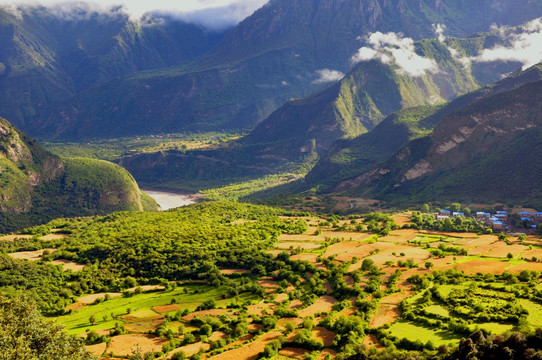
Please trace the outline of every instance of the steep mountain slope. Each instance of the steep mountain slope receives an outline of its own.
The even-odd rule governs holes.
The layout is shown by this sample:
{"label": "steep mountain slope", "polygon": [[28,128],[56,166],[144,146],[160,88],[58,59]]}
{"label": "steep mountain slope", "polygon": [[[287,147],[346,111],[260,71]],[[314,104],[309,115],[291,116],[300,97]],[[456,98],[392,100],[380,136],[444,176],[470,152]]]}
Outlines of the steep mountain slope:
{"label": "steep mountain slope", "polygon": [[96,12],[82,3],[72,7],[69,11],[57,8],[23,7],[16,13],[0,7],[0,93],[0,115],[11,119],[16,125],[29,129],[36,125],[42,115],[41,111],[50,105],[73,96],[90,87],[107,82],[114,78],[145,70],[163,68],[188,62],[206,52],[222,38],[223,33],[210,32],[195,25],[183,23],[173,19],[147,17],[137,22],[131,21],[126,14],[119,12]]}
{"label": "steep mountain slope", "polygon": [[106,133],[114,136],[191,130],[252,128],[290,98],[303,96],[322,88],[326,79],[320,78],[318,71],[329,70],[348,72],[351,66],[351,58],[366,40],[365,36],[372,32],[402,31],[408,37],[418,39],[433,35],[433,24],[444,23],[449,34],[465,36],[477,31],[486,31],[493,22],[514,25],[542,15],[542,0],[487,0],[474,2],[467,0],[419,0],[415,1],[393,0],[320,0],[273,0],[239,25],[222,40],[213,51],[187,66],[149,72],[114,80],[107,84],[93,88],[49,109],[45,120],[39,130],[34,126],[26,128],[33,134],[49,138],[80,138],[99,137]]}
{"label": "steep mountain slope", "polygon": [[[398,65],[384,64],[375,60],[360,63],[339,82],[321,91],[302,99],[289,101],[261,123],[247,136],[228,148],[210,151],[166,152],[138,155],[125,158],[121,162],[138,180],[146,184],[163,184],[192,187],[195,182],[199,182],[199,189],[206,187],[205,181],[225,183],[280,172],[289,171],[300,164],[312,162],[325,155],[335,140],[354,138],[369,131],[376,131],[375,135],[367,135],[378,148],[363,156],[382,161],[409,140],[409,136],[398,137],[388,128],[390,124],[375,128],[383,118],[400,109],[423,105],[431,106],[479,87],[477,77],[498,79],[505,73],[517,67],[517,63],[505,64],[490,68],[491,76],[475,66],[465,67],[452,51],[475,57],[488,43],[493,44],[500,39],[499,34],[480,34],[466,39],[448,38],[444,41],[434,38],[413,43],[417,55],[435,62],[437,70],[414,76],[406,73]],[[338,173],[337,166],[319,166],[313,174],[322,173],[306,178],[310,186],[331,180],[337,182],[356,174],[348,163],[351,159],[340,159],[346,174]],[[425,134],[437,124],[429,121],[424,130],[418,130]],[[459,100],[448,107],[449,111],[461,104],[466,100]],[[413,111],[407,111],[404,116],[413,117]],[[472,69],[476,71],[476,77],[472,73]],[[370,161],[367,166],[375,163]]]}
{"label": "steep mountain slope", "polygon": [[534,206],[542,206],[542,193],[539,186],[542,166],[539,156],[542,142],[542,81],[534,81],[519,88],[492,96],[465,107],[445,117],[430,136],[419,138],[408,143],[388,160],[348,183],[351,193],[368,195],[387,200],[400,202],[449,200],[458,201],[499,201]]}
{"label": "steep mountain slope", "polygon": [[4,119],[0,118],[0,233],[20,228],[37,223],[47,221],[55,217],[101,214],[112,211],[127,210],[141,211],[145,209],[154,211],[157,207],[156,203],[145,194],[141,193],[134,179],[128,172],[117,165],[103,161],[84,159],[62,159],[48,152]]}
{"label": "steep mountain slope", "polygon": [[337,190],[343,189],[349,186],[347,180],[360,176],[380,162],[384,161],[409,141],[428,135],[440,122],[447,115],[466,106],[504,91],[508,91],[530,82],[542,80],[542,65],[538,65],[525,71],[510,76],[494,84],[464,95],[444,105],[438,106],[426,106],[408,109],[392,114],[387,118],[372,131],[356,138],[338,140],[310,172],[305,179],[307,187],[319,186],[321,190],[331,190],[340,183],[345,181]]}

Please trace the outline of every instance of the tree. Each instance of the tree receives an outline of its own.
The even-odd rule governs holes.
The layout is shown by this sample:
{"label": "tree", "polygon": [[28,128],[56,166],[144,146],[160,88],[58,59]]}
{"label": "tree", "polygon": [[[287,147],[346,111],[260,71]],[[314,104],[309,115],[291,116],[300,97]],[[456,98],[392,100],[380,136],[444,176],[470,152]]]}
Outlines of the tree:
{"label": "tree", "polygon": [[507,257],[509,260],[513,258],[513,255],[510,251],[507,255]]}
{"label": "tree", "polygon": [[425,261],[425,265],[426,269],[429,269],[433,267],[435,265],[431,262],[427,261],[426,263]]}
{"label": "tree", "polygon": [[31,360],[86,360],[97,359],[86,351],[81,340],[66,333],[61,325],[45,320],[38,311],[36,305],[27,298],[8,299],[0,296],[0,359],[5,360],[16,360],[20,359]]}
{"label": "tree", "polygon": [[96,322],[96,319],[94,315],[94,314],[89,317],[89,321],[93,326]]}
{"label": "tree", "polygon": [[430,212],[430,208],[428,204],[424,204],[421,208],[421,212],[424,213],[428,213]]}

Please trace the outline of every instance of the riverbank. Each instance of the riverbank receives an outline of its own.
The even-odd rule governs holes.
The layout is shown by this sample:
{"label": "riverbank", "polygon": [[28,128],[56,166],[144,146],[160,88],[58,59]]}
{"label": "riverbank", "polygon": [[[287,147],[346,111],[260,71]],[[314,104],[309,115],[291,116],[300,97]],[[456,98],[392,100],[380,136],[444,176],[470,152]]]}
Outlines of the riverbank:
{"label": "riverbank", "polygon": [[162,211],[168,210],[174,208],[191,205],[202,201],[200,194],[192,193],[181,193],[154,189],[150,189],[142,188],[141,190],[143,191],[153,198],[160,206]]}

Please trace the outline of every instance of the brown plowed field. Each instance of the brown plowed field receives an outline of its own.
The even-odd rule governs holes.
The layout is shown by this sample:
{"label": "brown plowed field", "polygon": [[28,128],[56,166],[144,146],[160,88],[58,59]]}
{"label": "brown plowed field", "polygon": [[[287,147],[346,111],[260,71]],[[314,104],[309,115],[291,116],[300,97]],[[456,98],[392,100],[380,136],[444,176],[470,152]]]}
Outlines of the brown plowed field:
{"label": "brown plowed field", "polygon": [[316,300],[313,304],[306,308],[299,311],[299,316],[303,318],[307,316],[315,316],[315,314],[322,312],[329,312],[332,310],[332,306],[338,301],[334,297],[327,295],[325,295]]}
{"label": "brown plowed field", "polygon": [[316,339],[317,340],[322,341],[322,342],[326,348],[327,347],[331,346],[336,335],[335,333],[328,330],[326,328],[317,326],[313,329],[312,333],[312,337]]}
{"label": "brown plowed field", "polygon": [[222,353],[210,358],[214,360],[252,360],[257,358],[259,354],[263,351],[266,344],[274,340],[279,338],[282,334],[278,332],[273,331],[265,334],[260,337],[254,341],[240,348],[233,349]]}
{"label": "brown plowed field", "polygon": [[167,343],[170,340],[163,339],[152,335],[132,334],[127,335],[120,335],[112,338],[108,349],[108,353],[111,352],[117,356],[127,356],[132,355],[132,351],[138,348],[140,349],[142,353],[149,352],[156,352],[161,350],[163,344]]}
{"label": "brown plowed field", "polygon": [[290,358],[299,359],[303,359],[303,358],[312,351],[309,350],[292,347],[285,347],[279,351],[279,354]]}

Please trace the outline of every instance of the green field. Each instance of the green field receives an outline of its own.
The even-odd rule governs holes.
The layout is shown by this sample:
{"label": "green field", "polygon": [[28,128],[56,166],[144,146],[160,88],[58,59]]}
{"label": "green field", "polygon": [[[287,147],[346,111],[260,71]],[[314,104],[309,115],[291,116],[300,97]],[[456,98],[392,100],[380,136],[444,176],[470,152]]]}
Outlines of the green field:
{"label": "green field", "polygon": [[513,330],[514,326],[515,325],[509,324],[505,324],[493,322],[486,322],[488,323],[481,324],[477,324],[477,328],[478,327],[483,330],[494,334],[499,335],[509,331]]}
{"label": "green field", "polygon": [[392,335],[398,338],[405,338],[412,341],[415,341],[419,340],[424,343],[430,341],[436,346],[451,344],[456,345],[459,341],[461,337],[455,334],[445,330],[441,330],[435,331],[433,328],[423,327],[408,321],[400,320],[392,325],[389,329]]}
{"label": "green field", "polygon": [[449,311],[444,307],[440,305],[431,305],[425,308],[425,310],[426,312],[438,315],[449,317]]}
{"label": "green field", "polygon": [[518,300],[522,307],[526,309],[529,313],[528,317],[527,317],[529,324],[539,327],[542,325],[542,305],[539,304],[529,300],[524,299],[520,299]]}
{"label": "green field", "polygon": [[[68,315],[57,318],[60,323],[64,324],[69,333],[80,334],[85,333],[88,329],[92,330],[109,329],[114,327],[115,323],[122,323],[120,316],[128,314],[128,309],[131,309],[130,315],[143,318],[158,315],[151,307],[171,304],[173,299],[178,306],[180,310],[188,309],[192,311],[203,302],[209,300],[215,300],[218,307],[225,306],[235,301],[258,300],[258,297],[249,293],[240,294],[237,299],[222,299],[222,295],[227,293],[227,287],[223,286],[217,288],[209,286],[197,284],[188,284],[171,291],[166,291],[150,292],[127,297],[116,298],[93,305],[86,306]],[[89,321],[91,314],[98,320],[93,326]],[[112,319],[112,315],[119,316],[116,320]],[[107,316],[107,321],[102,320],[104,316]]]}

